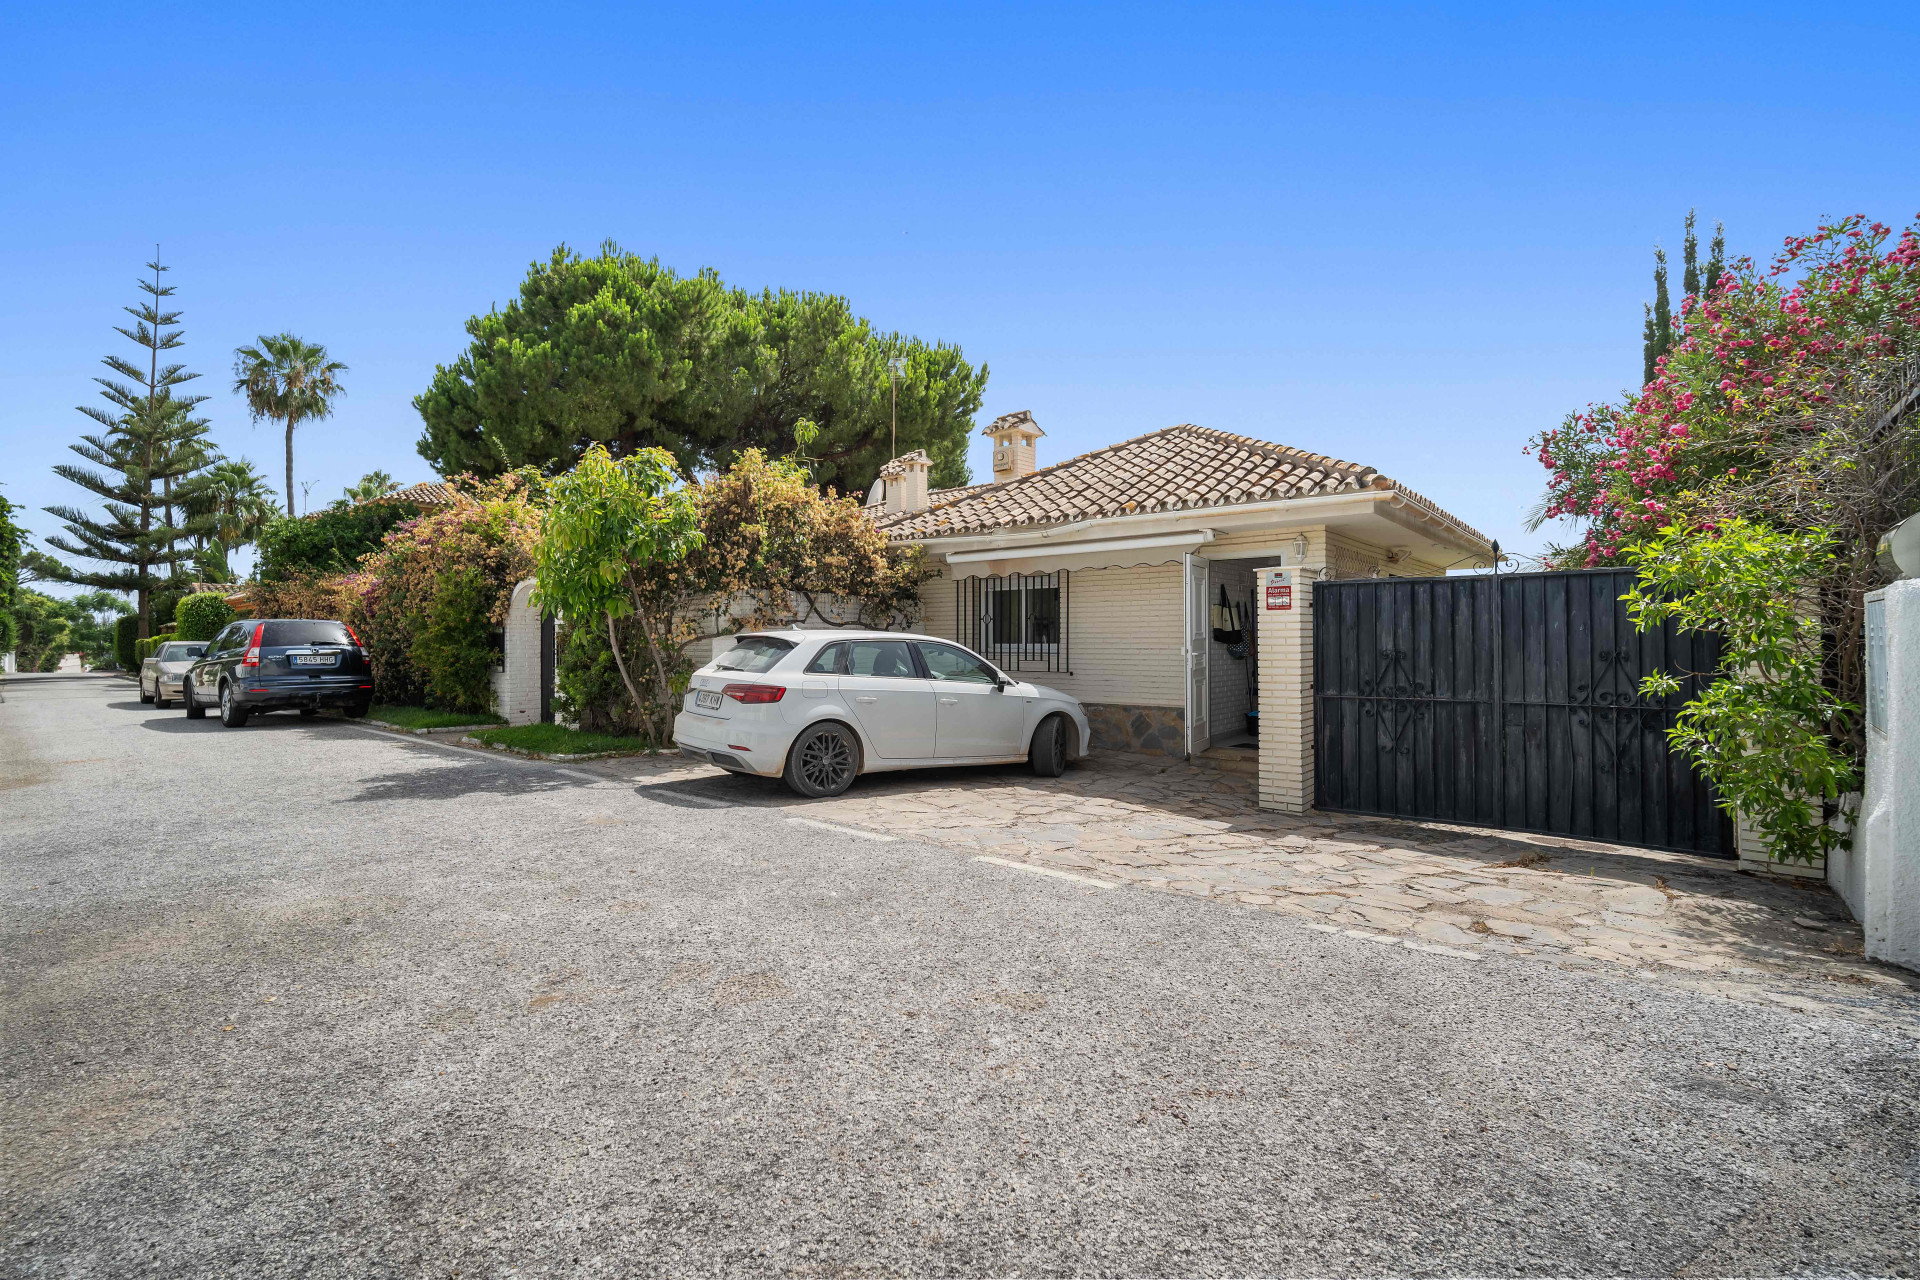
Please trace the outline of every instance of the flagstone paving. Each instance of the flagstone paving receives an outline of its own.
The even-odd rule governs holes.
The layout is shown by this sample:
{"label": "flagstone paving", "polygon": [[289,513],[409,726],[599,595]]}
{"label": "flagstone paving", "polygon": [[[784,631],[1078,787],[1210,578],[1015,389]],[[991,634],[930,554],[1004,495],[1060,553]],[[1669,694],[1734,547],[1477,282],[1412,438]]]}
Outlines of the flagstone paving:
{"label": "flagstone paving", "polygon": [[[1795,988],[1827,1003],[1920,991],[1920,978],[1864,959],[1859,927],[1826,886],[1742,872],[1723,860],[1537,835],[1334,814],[1284,815],[1257,808],[1252,778],[1150,757],[1105,752],[1050,780],[1005,767],[919,771],[862,777],[845,796],[803,802],[770,779],[726,779],[743,800],[803,808],[807,816],[1160,891],[1204,897],[1232,907],[1294,915],[1315,927],[1365,935],[1438,955],[1527,957],[1562,966],[1625,969],[1723,987],[1760,983],[1791,1004]],[[639,765],[646,777],[690,779],[718,772],[668,755]],[[632,777],[635,760],[607,763]]]}

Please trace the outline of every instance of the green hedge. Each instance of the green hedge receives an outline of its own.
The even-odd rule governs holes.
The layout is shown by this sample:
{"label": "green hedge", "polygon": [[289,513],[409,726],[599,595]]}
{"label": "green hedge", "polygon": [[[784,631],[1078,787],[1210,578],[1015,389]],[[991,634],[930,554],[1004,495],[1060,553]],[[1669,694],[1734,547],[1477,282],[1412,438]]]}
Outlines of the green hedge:
{"label": "green hedge", "polygon": [[209,640],[237,616],[219,592],[202,592],[183,597],[176,606],[174,613],[176,639],[202,641]]}
{"label": "green hedge", "polygon": [[116,621],[114,631],[114,651],[117,663],[123,671],[137,671],[140,664],[135,654],[139,621],[137,614],[130,614],[121,617]]}
{"label": "green hedge", "polygon": [[153,652],[156,648],[165,643],[183,638],[176,634],[173,625],[169,624],[156,635],[135,641],[134,650],[135,659],[132,669],[138,669]]}

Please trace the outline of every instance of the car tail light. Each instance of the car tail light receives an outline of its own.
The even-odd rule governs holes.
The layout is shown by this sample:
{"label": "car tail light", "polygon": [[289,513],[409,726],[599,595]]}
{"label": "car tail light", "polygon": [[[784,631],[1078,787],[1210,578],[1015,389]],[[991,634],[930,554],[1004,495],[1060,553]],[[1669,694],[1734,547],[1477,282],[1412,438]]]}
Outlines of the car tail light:
{"label": "car tail light", "polygon": [[258,623],[249,646],[239,664],[240,671],[256,670],[260,665],[260,652],[264,629],[264,623]]}
{"label": "car tail light", "polygon": [[758,683],[736,683],[727,685],[722,689],[723,696],[730,697],[743,704],[766,704],[779,702],[787,691],[784,686]]}

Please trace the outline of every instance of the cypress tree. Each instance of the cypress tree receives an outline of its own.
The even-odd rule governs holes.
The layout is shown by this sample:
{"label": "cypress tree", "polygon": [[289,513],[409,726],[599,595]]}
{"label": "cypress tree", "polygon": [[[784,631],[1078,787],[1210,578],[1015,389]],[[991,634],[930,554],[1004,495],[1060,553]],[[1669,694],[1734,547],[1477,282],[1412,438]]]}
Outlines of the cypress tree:
{"label": "cypress tree", "polygon": [[160,283],[165,268],[157,261],[147,264],[154,276],[138,285],[148,299],[125,310],[136,319],[133,327],[117,326],[115,330],[144,350],[146,367],[115,354],[101,361],[118,377],[95,377],[109,406],[78,406],[105,430],[69,447],[100,470],[67,464],[54,467],[55,473],[101,498],[104,515],[64,506],[45,509],[63,522],[67,536],[48,537],[47,544],[68,555],[104,563],[105,568],[87,570],[63,563],[51,565],[58,580],[104,590],[130,592],[136,596],[139,637],[153,634],[152,597],[159,588],[177,579],[184,554],[178,545],[196,532],[191,523],[175,524],[174,513],[190,505],[212,456],[205,442],[207,423],[192,412],[207,397],[174,394],[174,389],[198,376],[179,364],[160,364],[160,353],[182,346],[184,330],[177,327],[181,312],[164,308],[175,288]]}
{"label": "cypress tree", "polygon": [[1655,247],[1655,299],[1648,314],[1648,320],[1643,339],[1643,385],[1653,381],[1657,373],[1657,359],[1668,352],[1672,345],[1671,310],[1668,283],[1667,259],[1663,248]]}
{"label": "cypress tree", "polygon": [[1701,294],[1701,279],[1698,261],[1698,243],[1696,229],[1696,211],[1691,208],[1685,218],[1683,248],[1683,282],[1684,296],[1698,298]]}

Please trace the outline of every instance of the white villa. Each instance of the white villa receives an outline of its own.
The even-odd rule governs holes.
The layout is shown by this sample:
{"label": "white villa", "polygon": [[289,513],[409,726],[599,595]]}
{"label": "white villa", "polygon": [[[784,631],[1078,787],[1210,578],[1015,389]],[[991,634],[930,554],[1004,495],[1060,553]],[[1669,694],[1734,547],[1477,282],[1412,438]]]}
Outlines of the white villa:
{"label": "white villa", "polygon": [[[1185,423],[1040,468],[1037,445],[1045,434],[1027,411],[998,418],[982,431],[994,441],[992,483],[929,491],[930,459],[919,450],[888,463],[869,495],[868,510],[892,540],[926,547],[941,574],[924,589],[922,629],[975,648],[997,663],[1080,697],[1093,721],[1094,747],[1187,756],[1249,740],[1250,711],[1291,708],[1311,674],[1311,644],[1269,650],[1278,637],[1253,635],[1254,630],[1305,624],[1288,610],[1295,581],[1373,575],[1422,576],[1492,560],[1490,540],[1424,497],[1369,467]],[[1295,654],[1288,671],[1255,673],[1261,651]],[[1276,590],[1256,601],[1256,571],[1269,571],[1257,585]]]}

